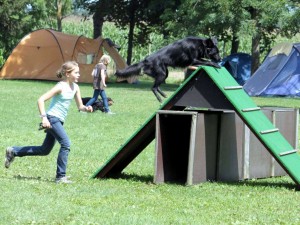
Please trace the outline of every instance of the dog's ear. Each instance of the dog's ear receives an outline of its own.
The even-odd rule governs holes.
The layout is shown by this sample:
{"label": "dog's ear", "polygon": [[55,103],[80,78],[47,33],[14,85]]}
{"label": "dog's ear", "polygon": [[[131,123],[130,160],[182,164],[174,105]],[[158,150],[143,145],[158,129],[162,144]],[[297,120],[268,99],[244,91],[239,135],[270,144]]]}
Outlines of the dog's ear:
{"label": "dog's ear", "polygon": [[206,47],[211,48],[217,46],[217,42],[218,43],[216,38],[214,37],[206,39],[206,42],[205,46],[208,46]]}

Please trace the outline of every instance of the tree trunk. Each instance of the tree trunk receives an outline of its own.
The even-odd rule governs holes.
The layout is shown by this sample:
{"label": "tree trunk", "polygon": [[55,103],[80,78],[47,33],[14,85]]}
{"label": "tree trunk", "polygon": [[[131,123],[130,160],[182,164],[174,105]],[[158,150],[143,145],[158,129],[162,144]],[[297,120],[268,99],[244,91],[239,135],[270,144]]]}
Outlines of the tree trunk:
{"label": "tree trunk", "polygon": [[56,0],[57,8],[57,30],[61,32],[62,30],[62,2],[59,0],[57,2]]}
{"label": "tree trunk", "polygon": [[239,41],[237,36],[235,35],[233,35],[231,46],[231,54],[237,53],[238,51],[239,45]]}
{"label": "tree trunk", "polygon": [[128,37],[128,41],[127,58],[127,65],[131,65],[132,56],[133,42],[134,30],[135,24],[135,20],[134,16],[132,16],[130,21]]}
{"label": "tree trunk", "polygon": [[255,74],[254,73],[258,68],[260,64],[260,50],[259,52],[260,35],[256,34],[258,35],[253,36],[252,41],[252,59],[251,70],[251,74]]}
{"label": "tree trunk", "polygon": [[258,21],[258,16],[259,12],[258,9],[251,7],[249,11],[251,15],[251,19],[254,21],[255,21],[256,30],[253,35],[252,38],[252,47],[251,52],[252,58],[251,71],[252,76],[259,66],[260,62],[260,49],[259,51],[260,45],[260,37],[261,39],[260,31],[260,27]]}
{"label": "tree trunk", "polygon": [[100,12],[100,8],[99,10],[98,8],[93,16],[93,38],[95,39],[99,37],[100,36],[102,36],[102,30],[104,22],[104,19]]}

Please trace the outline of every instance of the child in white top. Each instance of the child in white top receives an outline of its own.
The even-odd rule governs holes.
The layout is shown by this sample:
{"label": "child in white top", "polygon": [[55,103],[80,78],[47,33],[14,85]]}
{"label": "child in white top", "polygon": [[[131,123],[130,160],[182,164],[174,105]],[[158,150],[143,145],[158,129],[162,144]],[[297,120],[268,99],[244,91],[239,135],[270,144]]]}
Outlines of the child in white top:
{"label": "child in white top", "polygon": [[103,55],[100,59],[99,63],[97,64],[92,72],[93,80],[93,87],[94,91],[93,96],[86,104],[86,106],[90,106],[97,100],[99,95],[100,95],[103,101],[104,108],[104,112],[108,114],[114,114],[109,108],[109,106],[105,90],[106,86],[107,87],[106,83],[107,71],[107,67],[111,60],[110,56],[106,55]]}

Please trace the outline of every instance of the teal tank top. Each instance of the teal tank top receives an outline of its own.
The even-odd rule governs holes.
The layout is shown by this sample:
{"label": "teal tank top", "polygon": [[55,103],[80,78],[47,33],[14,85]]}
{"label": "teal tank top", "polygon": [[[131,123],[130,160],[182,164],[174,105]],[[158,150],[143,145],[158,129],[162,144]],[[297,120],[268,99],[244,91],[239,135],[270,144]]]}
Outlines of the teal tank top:
{"label": "teal tank top", "polygon": [[72,91],[69,86],[66,82],[60,82],[56,85],[60,85],[62,89],[62,91],[60,94],[53,96],[51,102],[47,111],[47,115],[49,115],[57,117],[62,122],[64,122],[66,117],[68,113],[68,110],[72,100],[73,99],[78,88],[76,83],[73,83],[74,87]]}

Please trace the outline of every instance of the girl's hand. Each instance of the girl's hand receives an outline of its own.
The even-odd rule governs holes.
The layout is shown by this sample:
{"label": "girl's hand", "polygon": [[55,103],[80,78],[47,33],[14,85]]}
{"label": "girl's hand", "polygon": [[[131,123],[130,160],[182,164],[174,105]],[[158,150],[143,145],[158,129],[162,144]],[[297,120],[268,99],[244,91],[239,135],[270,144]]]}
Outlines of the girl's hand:
{"label": "girl's hand", "polygon": [[43,117],[42,122],[42,127],[47,129],[52,127],[51,126],[51,125],[47,117]]}
{"label": "girl's hand", "polygon": [[93,112],[93,110],[92,106],[87,106],[86,109],[87,112]]}

